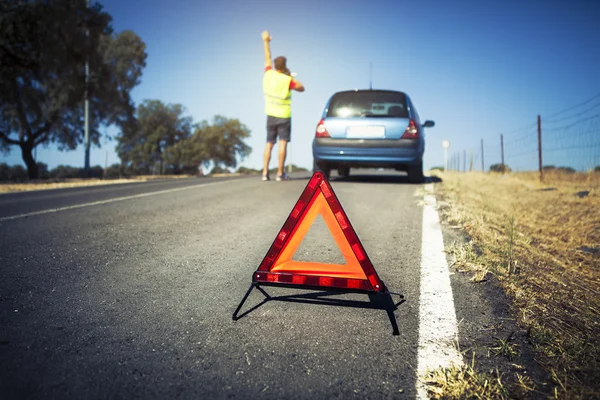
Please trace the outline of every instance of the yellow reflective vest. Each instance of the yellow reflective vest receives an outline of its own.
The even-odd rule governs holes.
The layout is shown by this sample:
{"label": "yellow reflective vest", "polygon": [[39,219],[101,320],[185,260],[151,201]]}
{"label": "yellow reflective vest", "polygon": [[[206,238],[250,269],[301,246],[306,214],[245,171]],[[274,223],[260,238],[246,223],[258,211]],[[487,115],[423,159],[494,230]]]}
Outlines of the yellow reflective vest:
{"label": "yellow reflective vest", "polygon": [[291,92],[289,88],[292,78],[289,76],[272,69],[270,69],[265,72],[263,79],[263,89],[265,97],[265,113],[270,116],[282,118],[291,118]]}

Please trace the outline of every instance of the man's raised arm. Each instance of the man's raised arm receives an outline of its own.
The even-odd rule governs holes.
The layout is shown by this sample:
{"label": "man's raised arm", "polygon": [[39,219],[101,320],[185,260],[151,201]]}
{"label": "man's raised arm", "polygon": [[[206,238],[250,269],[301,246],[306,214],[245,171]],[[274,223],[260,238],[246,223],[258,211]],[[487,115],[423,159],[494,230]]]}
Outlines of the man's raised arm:
{"label": "man's raised arm", "polygon": [[271,53],[270,48],[270,44],[271,38],[267,30],[262,32],[262,37],[264,44],[265,63],[265,67],[271,67],[272,65]]}

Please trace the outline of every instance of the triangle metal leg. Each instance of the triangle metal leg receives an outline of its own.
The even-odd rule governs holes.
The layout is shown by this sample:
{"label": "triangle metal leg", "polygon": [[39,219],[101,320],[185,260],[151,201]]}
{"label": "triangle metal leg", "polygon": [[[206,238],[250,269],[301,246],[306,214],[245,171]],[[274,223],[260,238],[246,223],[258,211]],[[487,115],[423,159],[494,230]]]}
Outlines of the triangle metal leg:
{"label": "triangle metal leg", "polygon": [[238,314],[241,308],[247,299],[252,290],[255,288],[256,284],[254,283],[252,283],[249,288],[248,290],[239,304],[232,316],[233,321],[237,321],[238,319]]}
{"label": "triangle metal leg", "polygon": [[238,314],[243,305],[246,301],[250,294],[253,289],[255,288],[261,292],[265,297],[266,299],[260,304],[258,306],[262,305],[265,302],[272,299],[272,298],[264,289],[260,287],[259,283],[253,282],[246,293],[238,306],[232,316],[232,321],[236,321],[240,318]]}

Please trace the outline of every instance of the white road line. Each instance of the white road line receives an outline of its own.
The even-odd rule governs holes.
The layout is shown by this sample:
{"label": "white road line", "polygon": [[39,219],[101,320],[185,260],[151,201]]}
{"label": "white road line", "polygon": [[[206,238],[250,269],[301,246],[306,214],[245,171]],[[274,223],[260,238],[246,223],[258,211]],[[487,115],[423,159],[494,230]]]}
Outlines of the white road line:
{"label": "white road line", "polygon": [[192,189],[222,184],[232,182],[229,180],[222,181],[178,188],[164,190],[128,196],[110,199],[75,205],[38,211],[0,218],[0,222],[4,221],[51,213],[86,207],[111,203],[121,201],[157,195]]}
{"label": "white road line", "polygon": [[[459,366],[463,364],[462,356],[456,346],[456,341],[458,337],[458,329],[449,273],[449,269],[444,251],[444,245],[439,218],[436,208],[436,198],[431,194],[425,194],[424,199],[422,238],[419,325],[419,337],[417,377],[417,399],[428,399],[425,385],[422,379],[427,371],[442,367]],[[429,184],[424,187],[429,193],[433,192],[433,185]]]}

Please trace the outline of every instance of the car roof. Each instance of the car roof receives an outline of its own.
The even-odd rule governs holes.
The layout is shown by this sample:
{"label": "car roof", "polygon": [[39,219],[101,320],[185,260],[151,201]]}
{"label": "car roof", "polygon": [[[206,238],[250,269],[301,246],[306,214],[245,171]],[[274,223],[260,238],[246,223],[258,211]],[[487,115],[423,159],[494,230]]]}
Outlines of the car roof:
{"label": "car roof", "polygon": [[352,90],[349,90],[339,91],[334,94],[348,93],[352,93],[377,92],[378,92],[400,93],[406,95],[406,93],[398,90],[380,89],[356,89]]}

